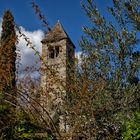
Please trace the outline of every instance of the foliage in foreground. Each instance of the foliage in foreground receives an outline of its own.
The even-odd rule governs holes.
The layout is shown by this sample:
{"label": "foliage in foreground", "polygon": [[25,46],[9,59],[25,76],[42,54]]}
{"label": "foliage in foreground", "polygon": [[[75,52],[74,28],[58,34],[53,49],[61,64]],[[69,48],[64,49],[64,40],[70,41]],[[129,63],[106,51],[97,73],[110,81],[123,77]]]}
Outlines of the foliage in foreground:
{"label": "foliage in foreground", "polygon": [[124,140],[131,140],[129,139],[133,140],[137,140],[140,139],[140,112],[135,112],[133,115],[132,119],[130,121],[126,122],[125,127],[123,134],[123,136]]}
{"label": "foliage in foreground", "polygon": [[[50,135],[49,131],[44,129],[38,124],[36,122],[28,113],[24,112],[23,113],[22,111],[18,113],[15,124],[11,127],[10,127],[6,130],[0,133],[1,135],[0,139],[3,140],[10,140],[8,139],[13,140],[53,140],[53,138],[51,134]],[[41,133],[47,134],[42,136],[38,135],[40,134],[42,134]],[[45,133],[46,132],[48,133]]]}
{"label": "foliage in foreground", "polygon": [[[138,11],[133,12],[133,9],[137,10],[137,9],[135,4],[138,0],[125,2],[119,2],[118,0],[114,0],[114,7],[109,9],[112,14],[116,19],[116,23],[108,22],[100,13],[96,6],[89,1],[87,5],[82,5],[93,26],[94,27],[84,27],[83,29],[86,36],[83,37],[80,43],[82,48],[82,60],[80,68],[78,68],[77,76],[74,80],[73,85],[69,85],[69,88],[71,95],[68,96],[70,102],[67,102],[65,107],[66,111],[66,119],[72,133],[81,133],[88,139],[106,140],[113,139],[122,139],[122,131],[126,120],[133,118],[133,112],[137,110],[140,106],[139,101],[140,97],[139,93],[140,89],[138,82],[139,64],[139,52],[134,52],[136,44],[137,46],[139,42],[137,34],[139,30],[138,26],[133,26],[139,23],[139,19],[137,14],[135,15]],[[1,138],[4,139],[37,139],[35,134],[40,128],[38,124],[34,124],[32,118],[30,121],[30,118],[24,114],[14,121],[14,124],[8,124],[8,132],[5,128],[6,131],[2,133]],[[128,17],[133,24],[129,23],[132,27],[132,31],[126,25],[125,21]],[[123,134],[127,136],[127,132],[128,128],[126,123],[126,130]],[[126,8],[123,12],[122,7]],[[124,17],[122,13],[126,12]],[[3,107],[6,109],[8,107]],[[134,125],[136,125],[134,121]],[[9,134],[7,135],[7,131]]]}
{"label": "foliage in foreground", "polygon": [[[26,109],[17,102],[18,97],[21,96],[20,93],[17,97],[18,90],[16,86],[16,42],[17,38],[15,30],[15,25],[14,18],[11,12],[9,10],[4,13],[2,25],[2,30],[0,42],[0,94],[0,139],[3,140],[25,140],[23,139],[30,140],[40,140],[38,139],[45,140],[52,140],[53,138],[50,131],[51,130],[45,129],[47,126],[43,128],[37,121],[33,119],[29,113],[24,113],[27,111],[27,107]],[[45,133],[47,134],[44,136],[39,136],[36,134]],[[26,96],[24,95],[22,93],[22,96]],[[21,89],[20,87],[20,91],[21,93]],[[24,110],[23,112],[20,110]],[[24,100],[25,102],[25,97]]]}
{"label": "foliage in foreground", "polygon": [[[135,10],[134,15],[136,20],[136,12],[139,12],[140,5],[136,4],[137,0],[133,1],[123,1],[113,0],[113,7],[108,8],[110,16],[114,16],[115,20],[107,20],[100,12],[96,6],[95,2],[89,1],[85,4],[82,3],[83,9],[85,10],[86,14],[91,22],[91,27],[84,26],[83,30],[85,34],[80,42],[81,48],[82,48],[81,63],[77,73],[77,78],[73,87],[71,91],[72,93],[69,98],[70,98],[70,102],[67,107],[69,119],[71,126],[71,131],[74,133],[81,133],[86,136],[87,139],[105,140],[122,139],[122,132],[125,121],[133,117],[133,113],[139,109],[140,105],[139,103],[140,97],[139,90],[140,92],[139,79],[139,61],[140,57],[139,52],[136,48],[139,44],[139,40],[138,36],[139,30],[135,25],[134,18],[132,18],[132,12],[127,8],[128,4],[132,6]],[[139,19],[139,14],[137,16]],[[138,24],[140,22],[137,20]]]}

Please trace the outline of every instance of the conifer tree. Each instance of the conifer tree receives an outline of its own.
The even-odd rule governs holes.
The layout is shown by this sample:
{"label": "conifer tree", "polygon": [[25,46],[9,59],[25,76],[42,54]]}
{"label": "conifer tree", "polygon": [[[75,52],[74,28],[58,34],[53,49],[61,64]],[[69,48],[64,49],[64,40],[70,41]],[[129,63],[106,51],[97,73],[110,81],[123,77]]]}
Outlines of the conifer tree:
{"label": "conifer tree", "polygon": [[9,92],[13,90],[15,90],[16,83],[15,79],[16,75],[15,76],[16,68],[16,35],[14,22],[14,18],[9,10],[7,10],[4,14],[3,18],[2,27],[1,39],[0,54],[0,90],[3,91]]}
{"label": "conifer tree", "polygon": [[[5,139],[12,139],[10,135],[11,135],[12,128],[15,122],[15,106],[14,106],[16,103],[16,83],[15,79],[16,75],[15,76],[16,66],[16,34],[14,26],[14,19],[11,12],[9,10],[4,13],[2,25],[2,30],[0,42],[1,43],[0,46],[0,138]],[[8,138],[3,138],[3,137],[7,137]]]}

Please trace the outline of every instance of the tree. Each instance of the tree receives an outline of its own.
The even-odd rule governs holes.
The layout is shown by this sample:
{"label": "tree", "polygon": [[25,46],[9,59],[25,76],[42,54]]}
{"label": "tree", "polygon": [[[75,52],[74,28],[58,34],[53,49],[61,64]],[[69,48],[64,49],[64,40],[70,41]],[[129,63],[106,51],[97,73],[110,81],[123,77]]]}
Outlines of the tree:
{"label": "tree", "polygon": [[0,50],[0,127],[1,125],[0,131],[0,135],[5,134],[7,134],[8,138],[9,138],[10,133],[15,121],[15,114],[16,92],[16,79],[15,81],[16,75],[15,76],[16,66],[16,34],[14,26],[15,26],[14,21],[14,19],[11,12],[9,10],[5,12],[3,17],[2,28]]}
{"label": "tree", "polygon": [[11,12],[9,10],[5,12],[3,17],[2,28],[1,38],[0,55],[0,66],[1,64],[0,71],[1,75],[0,76],[0,91],[9,92],[15,90],[16,84],[16,79],[15,81],[16,76],[15,71],[16,73],[16,41],[17,39],[15,29],[14,17],[13,17]]}
{"label": "tree", "polygon": [[[133,111],[136,111],[140,107],[139,100],[140,100],[138,78],[139,69],[137,64],[138,60],[134,59],[134,54],[137,54],[135,50],[136,46],[139,44],[139,40],[137,34],[140,31],[136,28],[129,28],[134,26],[133,22],[126,23],[125,21],[130,17],[125,15],[127,14],[130,15],[125,3],[121,1],[113,0],[114,6],[110,8],[108,8],[110,12],[116,20],[115,22],[111,21],[107,21],[106,18],[101,15],[98,9],[94,3],[88,0],[86,5],[82,3],[83,9],[84,9],[92,24],[91,28],[86,26],[83,29],[85,34],[80,42],[81,48],[82,48],[81,63],[77,77],[76,86],[72,90],[71,102],[70,107],[68,106],[68,111],[69,121],[71,125],[71,131],[83,133],[88,139],[122,139],[121,131],[122,131],[124,122],[132,117]],[[134,4],[134,2],[130,1],[130,4]]]}
{"label": "tree", "polygon": [[[138,25],[139,25],[140,21],[140,16],[139,18],[140,13],[139,11],[140,7],[139,2],[138,0],[134,0],[133,2],[129,0],[121,2],[117,0],[114,0],[114,8],[110,8],[111,13],[114,15],[119,22],[122,27],[127,28],[130,30],[132,29],[136,34],[137,38],[139,35],[138,36],[140,29]],[[132,48],[132,55],[133,63],[131,64],[132,70],[130,73],[129,78],[129,82],[132,84],[138,84],[139,80],[138,76],[140,72],[140,62],[139,64],[140,56],[140,51],[137,49],[139,45],[138,44],[136,48],[136,45],[135,48]]]}

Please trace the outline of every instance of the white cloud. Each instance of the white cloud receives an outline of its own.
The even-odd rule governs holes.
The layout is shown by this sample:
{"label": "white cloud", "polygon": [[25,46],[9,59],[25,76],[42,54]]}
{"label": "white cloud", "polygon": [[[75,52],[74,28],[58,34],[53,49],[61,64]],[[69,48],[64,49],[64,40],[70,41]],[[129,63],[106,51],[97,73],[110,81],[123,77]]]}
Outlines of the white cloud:
{"label": "white cloud", "polygon": [[[26,67],[32,67],[39,68],[40,64],[39,62],[39,58],[31,48],[28,47],[30,46],[25,45],[28,43],[22,38],[24,37],[20,37],[19,39],[19,43],[17,45],[17,50],[19,50],[20,56],[20,64],[18,70],[21,76],[25,75],[23,74]],[[44,35],[43,31],[39,30],[33,31],[29,31],[25,30],[22,26],[21,28],[21,32],[27,36],[33,44],[35,47],[35,49],[41,53],[41,47],[42,49],[41,40],[43,39]],[[2,18],[0,18],[0,35],[1,33],[1,28],[2,22]],[[34,73],[31,75],[35,75]]]}
{"label": "white cloud", "polygon": [[[26,67],[31,67],[29,68],[33,67],[38,68],[40,67],[39,58],[36,54],[35,56],[35,54],[34,50],[33,50],[26,45],[27,43],[23,38],[22,36],[20,39],[19,37],[19,43],[17,44],[17,48],[21,51],[19,52],[20,54],[20,59],[21,57],[20,64],[18,70],[20,74],[21,78],[22,77],[26,74],[24,72]],[[33,31],[29,31],[25,30],[22,26],[21,28],[21,32],[27,36],[33,44],[34,45],[36,50],[41,54],[41,47],[42,49],[41,40],[43,39],[44,35],[43,31],[39,30]],[[80,67],[81,61],[81,52],[79,51],[80,52],[76,52],[75,56],[78,60],[78,64]],[[1,28],[2,20],[0,17],[0,34],[1,32]],[[36,72],[32,73],[31,72],[32,76],[36,76]]]}
{"label": "white cloud", "polygon": [[[18,49],[19,47],[21,59],[20,64],[21,62],[21,64],[19,68],[19,72],[22,73],[24,72],[24,70],[27,66],[29,67],[33,67],[37,68],[39,65],[39,58],[36,54],[35,56],[35,51],[30,48],[28,48],[30,47],[26,45],[27,43],[22,36],[20,39],[19,37]],[[44,35],[42,31],[41,30],[37,30],[32,32],[25,30],[22,26],[21,28],[21,32],[27,36],[35,47],[36,50],[40,53],[41,53],[41,47],[42,49],[41,40],[42,40]]]}
{"label": "white cloud", "polygon": [[80,51],[78,52],[76,52],[75,56],[79,61],[81,58],[81,56],[82,52]]}
{"label": "white cloud", "polygon": [[75,53],[75,58],[77,59],[77,63],[79,68],[81,67],[81,62],[82,62],[81,58],[82,60],[81,56],[82,52],[80,51]]}

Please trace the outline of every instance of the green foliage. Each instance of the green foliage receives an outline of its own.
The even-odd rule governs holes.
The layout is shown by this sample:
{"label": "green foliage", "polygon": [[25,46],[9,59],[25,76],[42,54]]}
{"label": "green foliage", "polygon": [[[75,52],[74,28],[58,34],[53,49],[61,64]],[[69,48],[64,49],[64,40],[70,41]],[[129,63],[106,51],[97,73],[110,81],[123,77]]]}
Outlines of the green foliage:
{"label": "green foliage", "polygon": [[[140,17],[140,7],[139,0],[135,0],[133,1],[129,0],[123,1],[114,0],[114,7],[109,9],[113,15],[114,15],[121,27],[122,28],[126,28],[130,31],[136,32],[135,33],[135,35],[137,39],[137,40],[139,44],[139,35],[140,27],[139,29]],[[131,57],[133,61],[131,63],[131,70],[129,76],[129,82],[132,84],[138,84],[139,80],[138,76],[140,73],[140,52],[138,48],[139,46],[140,45],[136,44],[133,42],[134,43],[131,49],[132,51],[132,55]]]}
{"label": "green foliage", "polygon": [[[84,65],[88,71],[92,74],[96,75],[96,78],[94,75],[94,79],[97,80],[101,78],[105,80],[110,80],[117,81],[120,86],[126,84],[127,84],[129,77],[132,73],[134,74],[135,67],[133,57],[133,51],[135,47],[133,46],[137,45],[138,41],[136,34],[133,30],[131,31],[128,29],[124,27],[120,27],[120,30],[116,27],[117,23],[115,23],[107,22],[105,18],[101,15],[95,4],[90,4],[87,6],[83,5],[83,7],[90,19],[93,24],[93,28],[84,26],[83,29],[87,37],[83,37],[81,42],[80,42],[83,52],[83,56],[86,56]],[[133,64],[133,68],[132,70],[132,66]],[[94,68],[94,73],[93,71]]]}
{"label": "green foliage", "polygon": [[133,117],[130,121],[126,122],[125,127],[125,131],[124,129],[123,136],[124,140],[131,140],[129,139],[133,140],[137,140],[140,139],[140,112],[135,112],[137,113],[134,113]]}
{"label": "green foliage", "polygon": [[112,9],[113,14],[117,16],[115,17],[119,17],[116,19],[121,19],[118,21],[122,21],[120,22],[124,25],[122,26],[127,26],[129,23],[129,27],[131,23],[132,27],[137,31],[140,31],[139,22],[140,24],[140,10],[139,12],[140,8],[140,5],[139,0],[132,0],[134,1],[128,0],[124,1],[114,0],[114,9]]}
{"label": "green foliage", "polygon": [[[86,14],[90,20],[92,25],[90,27],[84,26],[83,30],[85,34],[80,42],[82,50],[81,61],[81,65],[79,70],[76,90],[74,91],[74,95],[71,100],[73,101],[73,105],[69,112],[71,116],[70,118],[72,126],[74,132],[83,132],[87,137],[87,139],[108,140],[112,139],[119,140],[123,138],[121,134],[123,127],[123,125],[127,119],[130,119],[134,111],[136,111],[140,106],[139,101],[140,97],[139,90],[140,92],[139,80],[138,75],[139,77],[139,52],[136,52],[136,46],[139,45],[139,40],[137,34],[140,31],[133,28],[134,24],[129,21],[130,26],[125,22],[129,16],[126,17],[126,12],[128,15],[127,7],[124,6],[124,1],[114,0],[114,7],[108,8],[110,12],[114,17],[117,21],[107,21],[104,16],[102,16],[96,6],[95,2],[93,3],[88,1],[87,4],[82,4],[84,11],[85,9]],[[129,2],[133,4],[133,0]]]}
{"label": "green foliage", "polygon": [[5,12],[3,17],[2,28],[0,43],[1,43],[0,46],[0,127],[0,134],[1,138],[6,139],[12,139],[13,133],[12,129],[13,130],[16,120],[16,112],[15,108],[16,98],[16,83],[15,79],[16,63],[15,65],[16,59],[16,34],[14,26],[14,19],[10,11],[9,10]]}
{"label": "green foliage", "polygon": [[[19,112],[16,108],[19,102],[17,104],[17,96],[16,91],[17,93],[16,82],[16,44],[17,38],[15,28],[14,17],[13,17],[11,12],[9,10],[4,13],[2,25],[2,30],[0,42],[0,93],[0,139],[3,140],[52,140],[54,139],[50,131],[50,130],[43,128],[42,127],[38,121],[33,119],[33,117],[27,113],[23,112]],[[40,132],[42,135],[44,136],[40,136]],[[41,117],[43,116],[38,116]]]}
{"label": "green foliage", "polygon": [[[35,121],[33,119],[28,113],[23,112],[19,112],[17,116],[15,116],[16,118],[16,122],[11,126],[7,129],[6,129],[0,133],[0,139],[5,140],[10,140],[8,139],[13,140],[51,140],[55,139],[53,137],[49,132],[48,134],[48,130],[45,129],[40,126],[40,124],[39,124]],[[43,134],[44,132],[45,136],[40,136],[36,134],[41,133]]]}
{"label": "green foliage", "polygon": [[1,125],[0,130],[0,139],[6,140],[4,139],[10,139],[11,137],[12,135],[13,137],[13,133],[12,131],[16,121],[16,113],[14,109],[13,110],[13,106],[6,102],[5,98],[5,94],[4,93],[0,93],[0,127]]}
{"label": "green foliage", "polygon": [[[16,41],[17,39],[15,30],[15,26],[14,19],[11,12],[9,10],[4,13],[2,25],[1,39],[0,50],[0,74],[0,91],[2,91],[11,92],[12,95],[12,93],[11,91],[15,90],[16,83],[15,81],[16,63]],[[13,94],[15,94],[14,91]]]}
{"label": "green foliage", "polygon": [[17,117],[19,118],[15,127],[14,132],[15,132],[14,137],[14,138],[18,140],[22,139],[20,140],[25,139],[33,139],[35,137],[34,133],[36,129],[36,126],[32,123],[30,118],[29,117],[26,113],[22,113]]}

